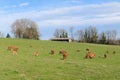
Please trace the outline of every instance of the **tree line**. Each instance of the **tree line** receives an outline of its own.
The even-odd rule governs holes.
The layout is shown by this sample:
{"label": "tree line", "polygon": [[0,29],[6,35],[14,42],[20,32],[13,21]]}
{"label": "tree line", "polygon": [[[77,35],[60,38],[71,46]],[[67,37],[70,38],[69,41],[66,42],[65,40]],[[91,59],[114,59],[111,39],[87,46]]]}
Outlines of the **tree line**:
{"label": "tree line", "polygon": [[[75,31],[74,32],[74,27],[70,27],[69,34],[70,38],[74,41],[85,43],[92,43],[107,44],[120,44],[120,40],[117,40],[117,31],[115,30],[109,30],[98,33],[98,31],[96,27],[90,26],[86,28],[87,29],[81,30],[83,29]],[[65,35],[62,33],[66,33],[68,38],[68,32],[64,29],[56,29],[54,33],[54,35],[56,38],[60,38],[61,35]]]}

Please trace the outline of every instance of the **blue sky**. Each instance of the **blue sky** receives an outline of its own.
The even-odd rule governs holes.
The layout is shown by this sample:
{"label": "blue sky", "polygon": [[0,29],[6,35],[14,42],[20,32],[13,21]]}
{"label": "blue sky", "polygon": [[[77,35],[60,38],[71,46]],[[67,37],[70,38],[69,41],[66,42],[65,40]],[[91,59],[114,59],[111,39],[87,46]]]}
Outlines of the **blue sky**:
{"label": "blue sky", "polygon": [[118,36],[119,38],[120,36],[120,0],[0,0],[0,32],[1,32],[5,35],[7,34],[5,33],[10,33],[11,29],[10,26],[16,19],[27,18],[32,20],[36,22],[38,25],[40,33],[42,34],[41,39],[49,39],[52,37],[55,30],[55,29],[59,29],[61,28],[66,29],[69,33],[69,29],[72,25],[74,28],[74,30],[83,29],[87,28],[85,27],[93,26],[97,28],[100,33],[100,31],[113,30],[117,30]]}

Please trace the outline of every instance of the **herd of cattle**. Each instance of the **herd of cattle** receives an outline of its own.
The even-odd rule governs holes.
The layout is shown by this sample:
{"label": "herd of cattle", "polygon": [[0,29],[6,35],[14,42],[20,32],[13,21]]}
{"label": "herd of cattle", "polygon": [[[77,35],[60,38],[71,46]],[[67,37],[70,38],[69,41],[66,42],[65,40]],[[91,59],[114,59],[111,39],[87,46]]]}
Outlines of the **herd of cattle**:
{"label": "herd of cattle", "polygon": [[[96,55],[96,54],[92,52],[89,48],[86,49],[87,53],[86,53],[84,58],[87,58],[85,59],[90,58],[91,59],[95,57]],[[13,55],[17,55],[18,53],[18,49],[20,48],[13,46],[8,46],[7,49],[8,51],[12,51]],[[62,60],[63,60],[67,59],[68,55],[67,51],[63,50],[60,50],[59,53],[60,54],[62,55]],[[100,56],[98,57],[107,58],[108,57],[109,51],[105,51],[107,52],[102,56]],[[53,55],[55,54],[55,50],[53,49],[51,49],[50,54]],[[33,55],[35,56],[39,56],[39,52],[34,52]],[[113,54],[116,54],[116,51],[113,51]],[[80,52],[80,50],[75,50],[78,52]],[[31,46],[30,45],[30,47],[31,47]]]}

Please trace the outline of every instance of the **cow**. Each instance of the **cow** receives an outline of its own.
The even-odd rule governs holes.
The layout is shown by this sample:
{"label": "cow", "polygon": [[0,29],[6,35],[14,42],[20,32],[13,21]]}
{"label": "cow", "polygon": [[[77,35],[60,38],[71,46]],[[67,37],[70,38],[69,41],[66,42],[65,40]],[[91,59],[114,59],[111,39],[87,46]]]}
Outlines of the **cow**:
{"label": "cow", "polygon": [[8,46],[7,50],[12,51],[13,47],[14,46]]}
{"label": "cow", "polygon": [[53,48],[50,53],[50,54],[54,55],[52,54],[55,54],[55,50]]}
{"label": "cow", "polygon": [[13,51],[16,51],[17,52],[19,48],[17,47],[13,47]]}
{"label": "cow", "polygon": [[68,54],[66,51],[62,50],[58,52],[63,55],[62,61],[63,60],[65,60],[67,58]]}
{"label": "cow", "polygon": [[86,58],[90,58],[91,59],[95,57],[95,54],[91,52],[88,52],[85,57]]}
{"label": "cow", "polygon": [[34,52],[33,54],[34,56],[38,56],[40,54],[38,52]]}
{"label": "cow", "polygon": [[12,51],[14,55],[17,55],[18,49],[20,48],[16,47],[12,47]]}

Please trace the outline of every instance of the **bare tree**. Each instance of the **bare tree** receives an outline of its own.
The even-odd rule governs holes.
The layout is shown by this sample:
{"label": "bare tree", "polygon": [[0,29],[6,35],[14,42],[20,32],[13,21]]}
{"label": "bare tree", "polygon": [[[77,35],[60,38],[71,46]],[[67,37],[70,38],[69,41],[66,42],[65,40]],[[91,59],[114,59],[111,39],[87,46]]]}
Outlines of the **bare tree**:
{"label": "bare tree", "polygon": [[104,44],[106,43],[106,36],[105,32],[102,32],[99,36],[99,43]]}
{"label": "bare tree", "polygon": [[79,30],[76,32],[77,40],[77,41],[84,42],[84,36],[85,34],[83,30]]}
{"label": "bare tree", "polygon": [[90,34],[90,42],[95,43],[97,42],[98,35],[97,30],[95,27],[89,26],[91,27],[88,27]]}
{"label": "bare tree", "polygon": [[56,29],[54,33],[55,38],[59,38],[60,37],[60,33],[59,29]]}
{"label": "bare tree", "polygon": [[32,21],[29,19],[19,19],[15,21],[11,26],[12,31],[14,34],[16,38],[22,38],[35,39],[39,39],[40,33],[39,33],[37,24],[33,21]]}
{"label": "bare tree", "polygon": [[109,30],[107,31],[106,31],[107,43],[108,44],[114,44],[116,40],[116,36],[117,34],[116,30]]}

